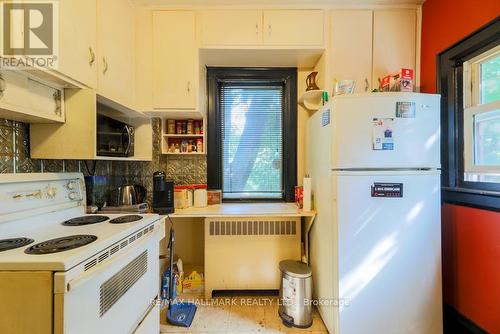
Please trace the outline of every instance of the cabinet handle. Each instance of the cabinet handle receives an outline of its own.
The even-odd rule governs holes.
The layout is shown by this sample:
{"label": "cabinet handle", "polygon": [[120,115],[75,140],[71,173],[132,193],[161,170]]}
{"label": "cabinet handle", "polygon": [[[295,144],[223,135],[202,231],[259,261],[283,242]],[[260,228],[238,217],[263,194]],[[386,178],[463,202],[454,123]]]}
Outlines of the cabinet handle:
{"label": "cabinet handle", "polygon": [[257,22],[255,25],[255,30],[257,36],[259,33],[259,26]]}
{"label": "cabinet handle", "polygon": [[191,89],[190,81],[188,81],[187,84],[187,89],[188,95],[190,93]]}
{"label": "cabinet handle", "polygon": [[272,27],[270,23],[268,25],[268,35],[271,36],[272,31]]}
{"label": "cabinet handle", "polygon": [[56,115],[61,116],[62,111],[61,106],[61,91],[57,90],[57,91],[53,93],[53,96],[55,104],[55,109],[54,111]]}
{"label": "cabinet handle", "polygon": [[6,84],[5,80],[1,74],[0,76],[0,97],[3,97],[4,93],[6,89]]}
{"label": "cabinet handle", "polygon": [[94,64],[95,60],[95,54],[92,48],[93,47],[89,47],[89,65],[92,66]]}
{"label": "cabinet handle", "polygon": [[368,92],[369,88],[369,82],[367,78],[365,76],[365,82],[364,80],[365,84],[365,92]]}
{"label": "cabinet handle", "polygon": [[103,57],[103,74],[106,74],[108,70],[108,61],[107,63],[106,58]]}

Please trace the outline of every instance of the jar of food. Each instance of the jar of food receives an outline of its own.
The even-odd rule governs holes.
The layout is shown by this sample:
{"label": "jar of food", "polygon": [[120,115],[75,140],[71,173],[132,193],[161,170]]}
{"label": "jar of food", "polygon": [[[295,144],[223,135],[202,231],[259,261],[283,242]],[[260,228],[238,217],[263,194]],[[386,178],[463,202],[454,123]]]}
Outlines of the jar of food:
{"label": "jar of food", "polygon": [[204,152],[203,151],[203,139],[199,138],[196,141],[196,151],[200,153]]}
{"label": "jar of food", "polygon": [[207,200],[208,202],[207,195],[207,185],[194,185],[194,207],[199,207],[197,208],[206,207],[207,205]]}
{"label": "jar of food", "polygon": [[175,134],[176,132],[176,125],[175,120],[169,119],[167,121],[167,134]]}
{"label": "jar of food", "polygon": [[187,132],[185,133],[189,134],[193,134],[194,132],[193,120],[191,119],[187,121]]}
{"label": "jar of food", "polygon": [[196,134],[200,134],[200,123],[202,122],[198,121],[194,121],[194,133]]}
{"label": "jar of food", "polygon": [[182,134],[187,134],[187,121],[182,121]]}
{"label": "jar of food", "polygon": [[188,151],[188,142],[187,140],[183,140],[181,143],[181,153],[187,153]]}
{"label": "jar of food", "polygon": [[190,153],[193,151],[193,140],[189,140],[188,143],[187,152]]}
{"label": "jar of food", "polygon": [[176,129],[175,133],[178,134],[182,134],[182,121],[176,121]]}

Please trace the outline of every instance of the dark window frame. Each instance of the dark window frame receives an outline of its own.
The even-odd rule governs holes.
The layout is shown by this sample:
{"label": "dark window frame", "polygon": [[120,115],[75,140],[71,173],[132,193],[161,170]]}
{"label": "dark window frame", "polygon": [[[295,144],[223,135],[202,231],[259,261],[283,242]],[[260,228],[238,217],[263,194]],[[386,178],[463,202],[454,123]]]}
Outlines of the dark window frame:
{"label": "dark window frame", "polygon": [[295,187],[297,183],[297,80],[297,68],[265,68],[207,67],[208,114],[207,127],[207,183],[209,189],[222,189],[223,178],[222,173],[222,137],[220,131],[220,122],[221,118],[219,104],[218,87],[220,83],[247,80],[266,82],[279,80],[284,86],[283,102],[284,108],[282,128],[283,138],[283,187],[284,191],[282,199],[224,199],[225,202],[243,201],[248,202],[293,202]]}
{"label": "dark window frame", "polygon": [[442,197],[444,202],[452,203],[492,210],[500,210],[500,184],[481,182],[469,182],[464,180],[464,162],[463,157],[464,153],[463,118],[463,63],[500,44],[500,16],[439,54],[436,61],[437,67],[437,90],[441,95],[441,135]]}

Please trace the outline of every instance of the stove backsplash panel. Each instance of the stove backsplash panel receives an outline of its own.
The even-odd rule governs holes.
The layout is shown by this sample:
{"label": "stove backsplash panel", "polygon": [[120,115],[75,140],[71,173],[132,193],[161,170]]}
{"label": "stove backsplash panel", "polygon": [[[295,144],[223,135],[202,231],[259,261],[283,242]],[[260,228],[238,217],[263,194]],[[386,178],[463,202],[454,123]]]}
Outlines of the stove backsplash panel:
{"label": "stove backsplash panel", "polygon": [[[173,178],[175,183],[180,185],[206,183],[207,175],[206,171],[207,167],[205,156],[169,156],[161,154],[161,130],[160,119],[154,118],[153,123],[153,161],[149,162],[96,160],[96,175],[104,175],[108,177],[108,185],[109,191],[121,185],[130,184],[139,184],[145,186],[148,191],[147,201],[151,204],[152,190],[152,176],[155,171],[160,170],[165,171],[169,177]],[[0,173],[64,172],[81,172],[88,175],[84,162],[79,160],[49,160],[31,159],[29,153],[29,124],[2,119],[0,119]],[[93,161],[87,161],[89,168],[93,168]]]}

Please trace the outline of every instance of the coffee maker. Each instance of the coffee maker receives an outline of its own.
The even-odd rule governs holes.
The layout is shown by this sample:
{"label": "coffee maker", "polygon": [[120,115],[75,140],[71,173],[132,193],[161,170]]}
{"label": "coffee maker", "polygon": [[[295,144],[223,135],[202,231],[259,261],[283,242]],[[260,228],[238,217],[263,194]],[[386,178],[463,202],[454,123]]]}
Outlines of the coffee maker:
{"label": "coffee maker", "polygon": [[158,171],[153,174],[153,202],[152,206],[155,213],[162,214],[168,214],[174,212],[174,184],[173,180],[167,178],[165,173],[161,171]]}

